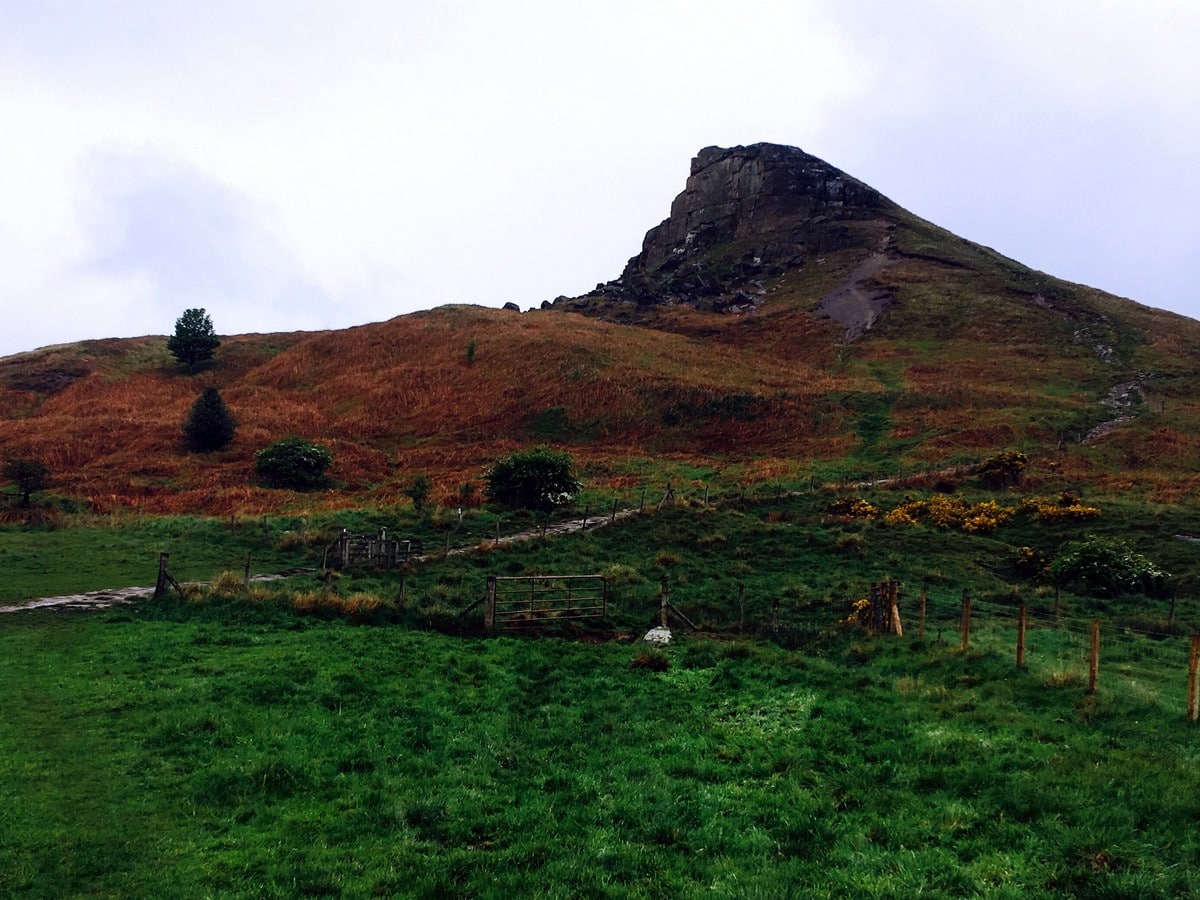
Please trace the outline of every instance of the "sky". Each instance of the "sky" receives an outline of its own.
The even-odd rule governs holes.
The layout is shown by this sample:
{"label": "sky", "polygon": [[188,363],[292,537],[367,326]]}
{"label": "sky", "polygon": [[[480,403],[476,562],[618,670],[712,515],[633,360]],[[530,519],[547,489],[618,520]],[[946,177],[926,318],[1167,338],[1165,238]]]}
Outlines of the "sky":
{"label": "sky", "polygon": [[219,334],[343,328],[449,303],[534,306],[560,295],[575,296],[617,276],[683,187],[698,149],[768,141],[798,146],[871,185],[916,214],[1044,272],[1200,318],[1200,5],[1190,0],[980,0],[743,0],[728,2],[517,0],[204,0],[0,0],[0,356],[79,339],[169,334],[185,308],[206,308]]}

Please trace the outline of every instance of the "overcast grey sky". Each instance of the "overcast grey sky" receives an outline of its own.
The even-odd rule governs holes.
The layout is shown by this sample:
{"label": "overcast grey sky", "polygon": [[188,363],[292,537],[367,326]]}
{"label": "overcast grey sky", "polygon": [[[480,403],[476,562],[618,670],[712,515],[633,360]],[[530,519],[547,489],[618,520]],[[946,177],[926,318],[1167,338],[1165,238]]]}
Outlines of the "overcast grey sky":
{"label": "overcast grey sky", "polygon": [[483,0],[204,0],[0,0],[0,355],[76,339],[170,332],[184,308],[205,307],[221,333],[346,327],[451,302],[533,305],[614,278],[684,185],[690,159],[701,147],[771,141],[799,146],[872,185],[917,214],[1039,269],[1194,317],[1200,309],[1200,3],[1165,0],[1004,0],[1000,2],[821,0],[711,2]]}

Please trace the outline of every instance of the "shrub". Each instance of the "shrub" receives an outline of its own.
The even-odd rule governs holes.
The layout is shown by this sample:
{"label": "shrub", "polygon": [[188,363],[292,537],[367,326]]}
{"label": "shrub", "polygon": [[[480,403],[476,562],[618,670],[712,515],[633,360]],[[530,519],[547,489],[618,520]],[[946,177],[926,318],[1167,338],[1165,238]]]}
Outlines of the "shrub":
{"label": "shrub", "polygon": [[644,669],[656,672],[663,672],[669,670],[669,659],[665,652],[657,648],[640,649],[634,656],[629,664],[631,669]]}
{"label": "shrub", "polygon": [[246,589],[243,576],[231,571],[226,571],[219,574],[208,587],[207,596],[216,599],[228,600],[244,596]]}
{"label": "shrub", "polygon": [[547,512],[573,501],[581,487],[571,472],[572,462],[570,455],[544,447],[537,447],[513,453],[496,462],[486,474],[487,495],[491,500],[513,509],[525,509]]}
{"label": "shrub", "polygon": [[256,454],[256,471],[272,486],[305,490],[316,487],[323,483],[325,472],[332,463],[332,456],[326,448],[299,437],[287,437],[273,443]]}
{"label": "shrub", "polygon": [[1088,521],[1099,517],[1102,512],[1097,508],[1082,505],[1077,496],[1068,492],[1063,492],[1057,502],[1041,497],[1032,497],[1023,499],[1018,506],[1019,511],[1029,514],[1034,521],[1047,523]]}
{"label": "shrub", "polygon": [[22,507],[29,507],[32,494],[45,488],[49,482],[49,469],[45,464],[35,460],[23,458],[15,458],[8,460],[3,469],[3,476],[13,482],[21,496],[20,503]]}
{"label": "shrub", "polygon": [[422,513],[428,500],[432,487],[430,479],[421,473],[413,477],[404,493],[412,502],[414,510],[418,515]]}
{"label": "shrub", "polygon": [[1098,537],[1090,537],[1083,541],[1069,542],[1050,566],[1049,571],[1055,583],[1076,588],[1092,596],[1110,597],[1123,593],[1161,594],[1168,575],[1146,557],[1134,551],[1123,543]]}
{"label": "shrub", "polygon": [[211,361],[220,341],[215,334],[212,321],[204,309],[187,309],[175,323],[175,334],[169,338],[167,344],[169,350],[183,368],[189,371],[195,371]]}
{"label": "shrub", "polygon": [[832,502],[825,508],[828,515],[837,517],[874,519],[878,517],[879,511],[875,506],[862,498],[854,497],[843,497]]}
{"label": "shrub", "polygon": [[617,563],[611,563],[602,570],[601,574],[606,580],[609,586],[631,584],[641,580],[641,576],[637,569],[628,565]]}
{"label": "shrub", "polygon": [[1039,579],[1045,575],[1049,562],[1043,551],[1024,546],[1017,549],[1014,558],[1014,565],[1019,575],[1029,579]]}
{"label": "shrub", "polygon": [[189,450],[200,452],[210,452],[224,448],[232,441],[235,429],[235,423],[218,391],[210,386],[204,390],[194,403],[183,426],[184,441]]}
{"label": "shrub", "polygon": [[1001,453],[986,460],[979,466],[978,473],[981,483],[990,488],[996,488],[1019,484],[1021,474],[1028,464],[1028,458],[1023,452],[1010,450]]}
{"label": "shrub", "polygon": [[294,551],[298,549],[305,548],[307,544],[306,536],[296,531],[289,530],[282,533],[275,542],[274,547],[276,551],[285,553]]}

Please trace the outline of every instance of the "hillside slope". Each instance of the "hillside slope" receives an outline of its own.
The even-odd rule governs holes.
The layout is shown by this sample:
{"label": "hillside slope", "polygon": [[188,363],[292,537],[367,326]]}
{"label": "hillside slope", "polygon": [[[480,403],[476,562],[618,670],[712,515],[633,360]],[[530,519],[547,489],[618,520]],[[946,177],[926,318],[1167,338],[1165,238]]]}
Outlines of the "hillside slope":
{"label": "hillside slope", "polygon": [[[252,454],[272,440],[294,432],[329,444],[335,455],[334,479],[342,489],[320,503],[397,502],[414,473],[433,476],[442,499],[451,499],[501,453],[539,441],[572,449],[595,484],[631,484],[651,465],[720,468],[739,480],[802,474],[867,476],[975,459],[1005,447],[1021,447],[1062,479],[1152,490],[1163,499],[1182,497],[1196,488],[1200,323],[1046,276],[923,221],[844,173],[793,148],[758,146],[702,151],[668,219],[652,230],[619,279],[530,314],[455,305],[339,332],[227,337],[213,369],[195,376],[178,374],[161,337],[86,342],[0,359],[0,457],[30,456],[50,465],[59,491],[96,507],[229,512],[317,502],[255,485]],[[207,385],[219,388],[240,425],[232,448],[206,457],[182,451],[179,428],[197,394]]]}

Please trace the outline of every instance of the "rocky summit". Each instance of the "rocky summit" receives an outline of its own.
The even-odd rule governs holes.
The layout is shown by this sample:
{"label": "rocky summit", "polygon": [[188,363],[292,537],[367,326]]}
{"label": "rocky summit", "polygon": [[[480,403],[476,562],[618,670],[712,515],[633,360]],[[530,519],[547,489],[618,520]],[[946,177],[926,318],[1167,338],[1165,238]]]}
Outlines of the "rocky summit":
{"label": "rocky summit", "polygon": [[620,277],[579,298],[557,298],[555,307],[595,313],[597,305],[616,313],[665,304],[682,304],[711,312],[752,310],[765,292],[765,282],[829,252],[853,246],[877,246],[887,223],[879,220],[898,208],[879,192],[820,159],[794,147],[759,143],[731,148],[709,147],[700,151],[692,161],[685,189],[673,200],[670,216],[646,234],[641,252],[630,260]]}

